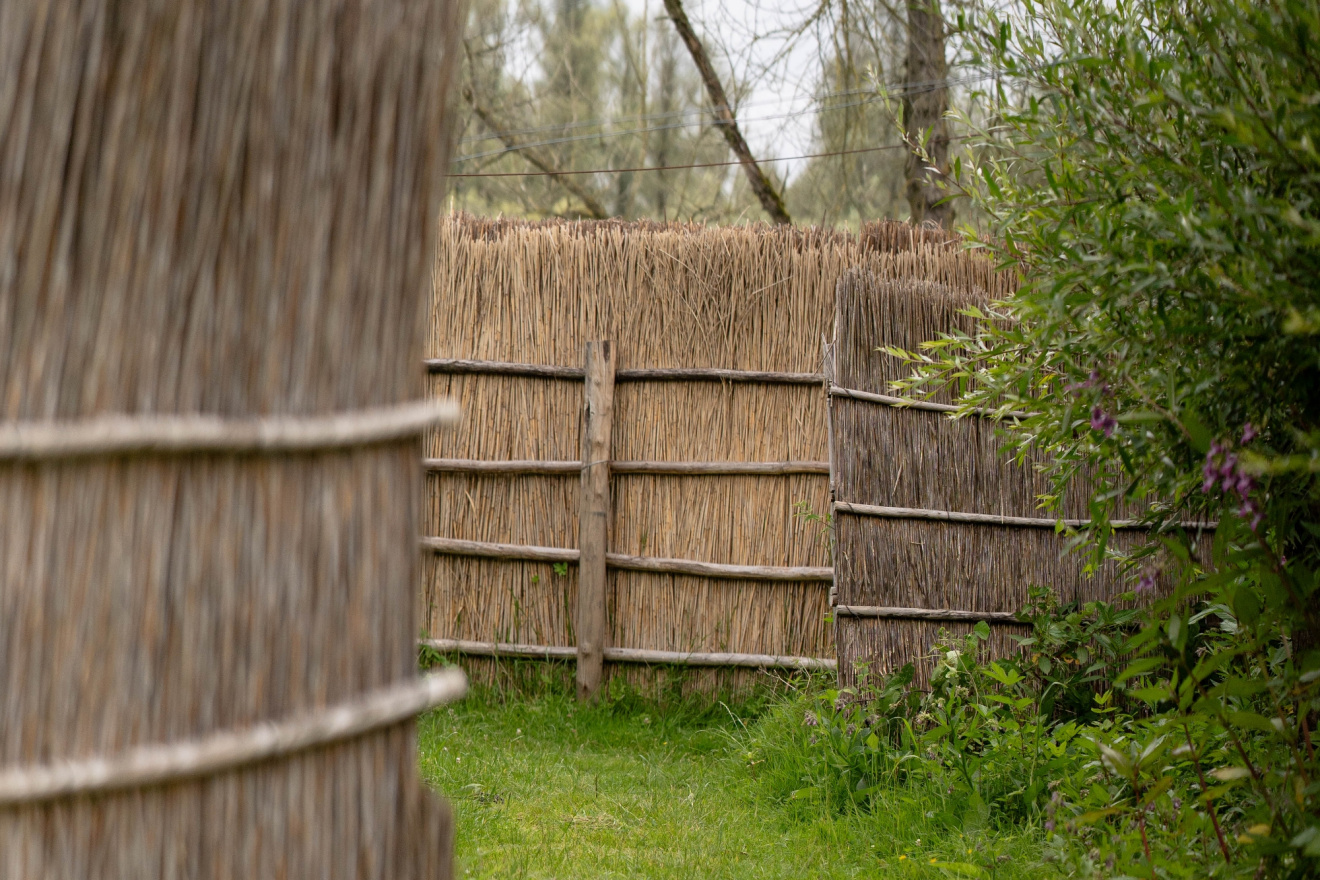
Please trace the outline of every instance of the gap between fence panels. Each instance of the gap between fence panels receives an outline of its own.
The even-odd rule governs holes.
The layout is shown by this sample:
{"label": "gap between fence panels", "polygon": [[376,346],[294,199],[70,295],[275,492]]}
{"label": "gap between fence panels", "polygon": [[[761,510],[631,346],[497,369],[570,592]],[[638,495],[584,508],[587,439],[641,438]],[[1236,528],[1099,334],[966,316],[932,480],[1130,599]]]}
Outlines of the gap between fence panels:
{"label": "gap between fence panels", "polygon": [[[829,582],[833,580],[832,567],[739,565],[660,557],[645,557],[607,552],[605,558],[607,567],[616,569],[659,573],[688,574],[720,578],[783,581],[814,581]],[[577,563],[581,557],[578,549],[483,542],[441,537],[423,537],[420,542],[423,548],[440,554],[505,559]]]}
{"label": "gap between fence panels", "polygon": [[[791,461],[777,462],[613,461],[609,463],[612,474],[692,475],[785,475],[806,474],[829,475],[828,461]],[[431,458],[422,460],[424,469],[436,473],[523,474],[547,475],[579,475],[582,468],[582,461],[554,460],[487,460]]]}
{"label": "gap between fence panels", "polygon": [[[821,658],[742,653],[684,652],[629,648],[605,647],[603,651],[604,659],[608,662],[694,666],[761,668],[780,668],[814,670],[836,670],[838,661],[832,658]],[[418,643],[441,653],[456,653],[479,656],[577,660],[577,651],[575,647],[486,642],[452,639],[422,639]]]}

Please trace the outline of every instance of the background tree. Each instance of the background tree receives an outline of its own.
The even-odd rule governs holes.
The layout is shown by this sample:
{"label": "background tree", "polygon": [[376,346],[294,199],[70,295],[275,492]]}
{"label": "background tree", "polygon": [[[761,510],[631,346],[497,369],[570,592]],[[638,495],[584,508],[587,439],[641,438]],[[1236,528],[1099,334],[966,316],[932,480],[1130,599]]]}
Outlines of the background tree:
{"label": "background tree", "polygon": [[915,223],[931,222],[946,228],[952,227],[954,215],[953,205],[940,183],[948,173],[950,140],[946,115],[949,110],[949,67],[946,56],[946,26],[939,0],[912,0],[906,8],[906,49],[902,120],[905,139],[910,148],[905,165],[905,189],[911,221]]}
{"label": "background tree", "polygon": [[[765,215],[767,198],[782,197],[782,216],[855,227],[875,217],[907,217],[908,171],[920,177],[920,217],[949,222],[951,209],[933,204],[941,197],[921,162],[905,162],[905,130],[916,140],[926,127],[945,132],[927,145],[948,157],[953,140],[938,110],[972,95],[952,90],[948,73],[931,73],[955,46],[940,42],[937,59],[919,66],[921,40],[909,41],[907,6],[822,0],[797,18],[782,14],[761,31],[736,20],[732,7],[716,4],[699,10],[706,18],[689,22],[708,56],[710,72],[732,107],[741,107],[754,88],[801,95],[802,102],[782,118],[787,129],[795,118],[814,119],[814,142],[773,149],[772,154],[828,153],[792,167],[757,160],[766,185],[758,195],[724,138],[730,127],[715,109],[706,83],[659,1],[638,11],[619,0],[475,0],[469,15],[465,93],[470,95],[455,172],[514,176],[454,177],[453,206],[480,212],[525,216],[697,218],[715,222],[734,222]],[[726,166],[569,175],[569,171],[719,164]],[[796,169],[786,187],[783,174]]]}

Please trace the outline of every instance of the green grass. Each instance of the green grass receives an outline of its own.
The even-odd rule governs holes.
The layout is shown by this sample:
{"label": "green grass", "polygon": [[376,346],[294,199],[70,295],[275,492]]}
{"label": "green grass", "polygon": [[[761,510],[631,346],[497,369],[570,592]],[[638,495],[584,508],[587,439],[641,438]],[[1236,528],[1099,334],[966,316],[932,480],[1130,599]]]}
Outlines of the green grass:
{"label": "green grass", "polygon": [[801,878],[978,876],[1000,878],[1058,876],[1043,862],[1038,835],[967,828],[950,822],[945,805],[928,795],[900,790],[880,792],[876,809],[840,813],[783,792],[783,782],[807,756],[770,748],[801,705],[783,697],[757,720],[744,721],[722,705],[680,704],[663,711],[632,699],[594,708],[578,708],[568,696],[554,692],[505,700],[496,692],[479,692],[457,705],[431,713],[420,723],[420,764],[424,779],[454,802],[457,819],[457,877],[668,878]]}

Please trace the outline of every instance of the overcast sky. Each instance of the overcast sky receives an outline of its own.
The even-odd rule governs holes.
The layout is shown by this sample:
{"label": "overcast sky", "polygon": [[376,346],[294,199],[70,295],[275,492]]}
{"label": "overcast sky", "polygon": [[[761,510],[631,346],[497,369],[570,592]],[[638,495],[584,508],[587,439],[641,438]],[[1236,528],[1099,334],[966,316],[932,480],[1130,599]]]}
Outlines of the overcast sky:
{"label": "overcast sky", "polygon": [[[741,80],[752,82],[752,89],[737,108],[740,127],[757,157],[797,156],[813,150],[814,115],[810,113],[819,63],[814,56],[818,45],[813,37],[790,41],[772,35],[805,19],[815,4],[805,5],[799,0],[684,0],[685,8],[712,55],[730,65]],[[627,5],[638,17],[646,13],[653,19],[664,15],[663,0],[626,0]],[[792,175],[807,163],[801,161],[772,164],[777,173]]]}

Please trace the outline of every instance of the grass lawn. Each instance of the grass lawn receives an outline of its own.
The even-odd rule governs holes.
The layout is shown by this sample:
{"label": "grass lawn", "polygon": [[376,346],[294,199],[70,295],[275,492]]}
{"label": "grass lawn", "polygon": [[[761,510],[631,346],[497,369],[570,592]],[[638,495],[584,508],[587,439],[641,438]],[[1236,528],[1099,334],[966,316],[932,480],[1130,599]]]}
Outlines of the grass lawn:
{"label": "grass lawn", "polygon": [[[431,713],[420,721],[420,764],[423,777],[455,804],[458,878],[513,877],[747,878],[856,877],[1054,877],[1035,838],[953,826],[937,805],[901,791],[882,792],[877,809],[840,815],[803,799],[772,795],[759,777],[755,743],[759,725],[770,723],[775,706],[759,720],[742,721],[722,705],[660,712],[636,701],[583,709],[562,693],[502,701],[496,693],[478,691],[459,704]],[[795,709],[781,699],[780,720]]]}

